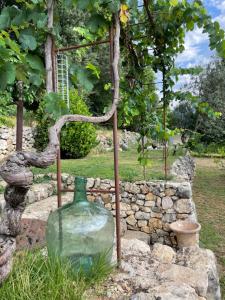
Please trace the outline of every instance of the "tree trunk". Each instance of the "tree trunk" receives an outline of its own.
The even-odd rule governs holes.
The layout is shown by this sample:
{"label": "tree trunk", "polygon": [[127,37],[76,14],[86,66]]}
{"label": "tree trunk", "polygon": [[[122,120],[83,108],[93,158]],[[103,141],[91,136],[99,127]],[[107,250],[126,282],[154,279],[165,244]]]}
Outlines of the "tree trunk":
{"label": "tree trunk", "polygon": [[46,78],[46,90],[48,93],[53,92],[53,63],[52,56],[53,40],[51,32],[52,32],[53,28],[53,24],[54,8],[54,0],[48,0],[47,4],[48,14],[48,30],[49,34],[48,34],[46,43],[45,44],[45,58]]}

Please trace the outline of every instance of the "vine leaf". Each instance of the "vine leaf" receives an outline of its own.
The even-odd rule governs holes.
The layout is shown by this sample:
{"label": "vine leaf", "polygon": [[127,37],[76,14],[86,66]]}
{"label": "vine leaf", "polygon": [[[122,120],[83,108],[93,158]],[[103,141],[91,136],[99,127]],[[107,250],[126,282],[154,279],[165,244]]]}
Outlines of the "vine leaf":
{"label": "vine leaf", "polygon": [[120,20],[123,24],[127,24],[127,23],[129,19],[129,15],[128,6],[126,4],[122,4],[121,6],[120,13]]}
{"label": "vine leaf", "polygon": [[15,80],[16,74],[15,66],[11,63],[8,63],[4,65],[0,68],[0,89],[4,90],[8,84],[12,84]]}
{"label": "vine leaf", "polygon": [[22,46],[25,50],[29,49],[30,50],[35,50],[37,46],[37,42],[34,36],[34,31],[29,28],[30,29],[25,29],[21,31],[19,38],[20,43],[21,41]]}
{"label": "vine leaf", "polygon": [[170,5],[174,7],[178,5],[179,4],[179,0],[170,0]]}

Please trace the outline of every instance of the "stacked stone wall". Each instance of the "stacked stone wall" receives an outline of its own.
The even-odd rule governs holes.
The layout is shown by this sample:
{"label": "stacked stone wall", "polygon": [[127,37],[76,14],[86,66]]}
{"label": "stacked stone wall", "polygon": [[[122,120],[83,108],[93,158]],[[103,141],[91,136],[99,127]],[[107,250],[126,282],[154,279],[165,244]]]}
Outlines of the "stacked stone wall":
{"label": "stacked stone wall", "polygon": [[[0,127],[0,161],[15,151],[16,145],[16,128]],[[29,150],[33,149],[34,145],[34,139],[33,137],[34,133],[34,129],[33,129],[29,127],[24,127],[23,132],[23,150]]]}
{"label": "stacked stone wall", "polygon": [[[176,182],[152,181],[150,182],[140,181],[132,183],[130,182],[121,182],[120,185],[121,190],[120,197],[121,218],[122,223],[127,229],[144,232],[150,234],[152,243],[158,242],[172,246],[176,245],[176,241],[173,234],[169,228],[169,224],[178,220],[184,220],[186,219],[196,221],[196,215],[195,206],[192,197],[192,190],[190,182]],[[115,215],[116,213],[115,194],[109,193],[115,190],[114,180],[105,180],[98,178],[88,178],[87,189],[101,189],[110,192],[108,193],[88,193],[88,197],[89,201],[93,201],[101,203]],[[74,178],[66,174],[62,174],[62,181],[64,188],[74,189]],[[55,175],[50,175],[52,180],[56,180]]]}

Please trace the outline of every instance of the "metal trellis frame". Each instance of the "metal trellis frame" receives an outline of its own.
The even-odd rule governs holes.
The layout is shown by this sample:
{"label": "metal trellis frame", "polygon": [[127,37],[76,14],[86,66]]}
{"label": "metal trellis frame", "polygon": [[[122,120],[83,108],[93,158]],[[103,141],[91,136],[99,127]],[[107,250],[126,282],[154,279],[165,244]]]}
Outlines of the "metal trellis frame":
{"label": "metal trellis frame", "polygon": [[[120,216],[120,187],[119,178],[118,149],[118,130],[117,109],[113,116],[113,134],[114,156],[114,172],[115,186],[115,190],[111,191],[102,190],[98,189],[93,189],[87,190],[87,192],[96,193],[102,193],[115,194],[116,206],[116,234],[117,256],[117,264],[119,268],[121,261],[121,239]],[[57,56],[61,55],[65,52],[87,47],[91,47],[102,44],[109,44],[110,50],[110,68],[112,81],[114,86],[114,81],[112,69],[112,64],[114,56],[114,29],[115,28],[111,27],[109,33],[109,37],[108,39],[91,43],[71,46],[59,49],[55,49],[54,42],[52,51],[53,69],[53,85],[55,92],[59,89],[56,83],[56,76],[59,76],[59,70],[57,74]],[[63,189],[61,182],[61,173],[62,175],[61,166],[61,154],[59,149],[57,157],[57,193],[58,207],[62,207],[62,192],[73,192],[76,190],[70,189]]]}

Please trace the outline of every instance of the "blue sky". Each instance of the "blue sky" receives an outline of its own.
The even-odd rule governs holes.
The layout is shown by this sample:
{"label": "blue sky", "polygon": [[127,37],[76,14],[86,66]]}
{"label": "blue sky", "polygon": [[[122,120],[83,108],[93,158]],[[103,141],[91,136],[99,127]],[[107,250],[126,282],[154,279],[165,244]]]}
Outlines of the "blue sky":
{"label": "blue sky", "polygon": [[[208,39],[207,35],[202,33],[201,29],[197,28],[193,31],[188,33],[186,37],[186,41],[185,46],[186,50],[177,58],[177,64],[180,66],[185,66],[190,67],[194,65],[203,64],[207,64],[213,54],[209,49],[208,44]],[[209,13],[213,18],[213,20],[217,20],[225,30],[225,0],[205,0],[204,3]]]}
{"label": "blue sky", "polygon": [[[197,28],[193,31],[187,33],[185,40],[185,51],[176,58],[176,64],[181,67],[192,67],[198,65],[204,66],[212,59],[215,53],[210,50],[209,47],[208,37],[207,34],[203,34],[201,29]],[[203,0],[204,4],[208,12],[212,17],[214,21],[218,21],[223,29],[225,29],[225,0]],[[186,75],[181,77],[177,85],[177,87],[179,90],[182,86],[190,81],[190,76]]]}

